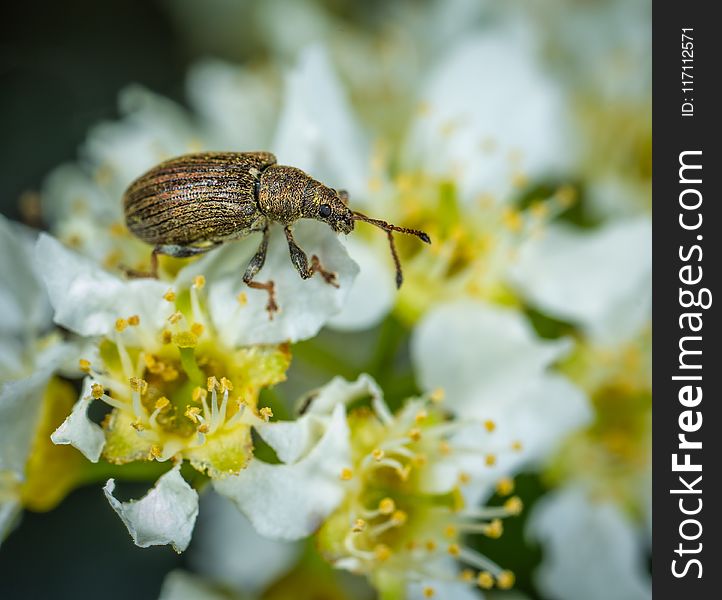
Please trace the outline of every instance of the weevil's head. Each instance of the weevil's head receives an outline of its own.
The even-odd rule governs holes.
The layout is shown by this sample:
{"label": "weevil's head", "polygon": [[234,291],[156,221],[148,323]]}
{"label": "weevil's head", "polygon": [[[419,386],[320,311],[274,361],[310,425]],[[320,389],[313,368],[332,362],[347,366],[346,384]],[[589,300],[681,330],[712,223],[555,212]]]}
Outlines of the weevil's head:
{"label": "weevil's head", "polygon": [[336,232],[347,234],[354,230],[354,218],[353,213],[348,206],[348,193],[344,190],[337,191],[324,185],[319,185],[315,190],[312,205],[308,208],[312,214],[304,215],[308,218],[312,218],[326,223]]}

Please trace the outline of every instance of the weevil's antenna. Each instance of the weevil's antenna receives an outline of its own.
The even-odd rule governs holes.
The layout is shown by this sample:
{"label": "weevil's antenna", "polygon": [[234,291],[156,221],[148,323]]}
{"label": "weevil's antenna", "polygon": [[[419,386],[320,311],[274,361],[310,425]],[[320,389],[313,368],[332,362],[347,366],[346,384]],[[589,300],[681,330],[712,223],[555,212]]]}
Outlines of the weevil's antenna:
{"label": "weevil's antenna", "polygon": [[408,234],[416,236],[426,243],[431,243],[429,236],[423,231],[397,226],[378,219],[371,218],[359,212],[353,212],[353,219],[369,223],[385,231],[389,240],[390,250],[395,264],[396,272],[396,284],[398,289],[402,285],[403,279],[401,265],[395,245],[395,241],[392,235],[394,231]]}

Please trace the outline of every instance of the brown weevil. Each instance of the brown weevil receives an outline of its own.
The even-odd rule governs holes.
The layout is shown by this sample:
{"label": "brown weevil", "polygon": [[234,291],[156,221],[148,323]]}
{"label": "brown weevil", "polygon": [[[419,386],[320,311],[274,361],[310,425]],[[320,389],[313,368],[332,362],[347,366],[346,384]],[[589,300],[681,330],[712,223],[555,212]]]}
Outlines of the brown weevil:
{"label": "brown weevil", "polygon": [[348,194],[323,185],[298,168],[277,165],[275,156],[268,152],[207,152],[181,156],[161,163],[131,183],[124,196],[125,219],[129,230],[144,242],[153,245],[150,276],[157,277],[158,254],[180,257],[188,257],[204,253],[225,242],[239,239],[255,232],[261,232],[263,236],[258,250],[251,259],[243,276],[243,281],[252,288],[265,290],[268,294],[267,310],[271,316],[277,309],[273,281],[259,282],[253,279],[265,263],[271,224],[275,222],[283,225],[293,265],[304,280],[318,272],[327,283],[337,286],[335,274],[324,269],[318,257],[313,255],[310,262],[293,237],[292,226],[297,220],[304,218],[325,222],[336,232],[347,234],[353,230],[355,221],[364,221],[385,230],[396,269],[396,287],[402,284],[402,272],[393,237],[394,231],[415,235],[425,242],[430,243],[428,235],[421,231],[396,226],[351,210],[348,206]]}

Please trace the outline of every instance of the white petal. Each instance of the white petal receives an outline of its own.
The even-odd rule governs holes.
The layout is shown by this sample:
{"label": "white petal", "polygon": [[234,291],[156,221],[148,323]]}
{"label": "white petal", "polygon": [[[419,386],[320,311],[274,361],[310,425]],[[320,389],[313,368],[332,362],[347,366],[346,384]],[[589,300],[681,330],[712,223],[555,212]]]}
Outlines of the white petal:
{"label": "white petal", "polygon": [[348,190],[352,199],[364,196],[367,189],[369,161],[369,146],[359,125],[355,122],[352,110],[343,89],[334,72],[326,52],[321,46],[311,46],[301,53],[298,66],[289,74],[284,95],[285,100],[272,148],[281,163],[297,166],[330,187]]}
{"label": "white petal", "polygon": [[352,286],[347,299],[341,312],[332,318],[329,323],[332,328],[344,331],[351,331],[370,328],[376,325],[386,316],[393,306],[396,298],[396,290],[394,285],[395,275],[389,256],[383,257],[371,246],[349,236],[343,243],[352,259],[359,265],[360,271]]}
{"label": "white petal", "polygon": [[74,252],[49,235],[41,234],[36,245],[36,259],[48,289],[51,303],[55,310],[55,322],[81,335],[103,335],[111,331],[117,318],[138,315],[143,323],[150,326],[161,325],[168,313],[168,305],[162,298],[169,284],[149,279],[139,279],[124,281],[99,268],[96,263]]}
{"label": "white petal", "polygon": [[425,389],[444,388],[448,408],[468,416],[483,416],[488,409],[496,405],[504,405],[527,390],[530,381],[538,378],[556,360],[565,354],[570,346],[567,340],[543,341],[537,338],[531,327],[520,313],[513,310],[493,307],[483,303],[461,301],[443,305],[431,311],[416,328],[412,336],[411,351],[419,381]]}
{"label": "white petal", "polygon": [[0,215],[0,281],[4,282],[0,288],[0,334],[31,335],[49,324],[49,308],[45,291],[34,264],[32,247],[34,234],[28,229],[10,222]]}
{"label": "white petal", "polygon": [[201,578],[184,571],[177,569],[167,574],[163,582],[158,600],[197,600],[202,598],[204,600],[227,600],[229,596],[219,591]]}
{"label": "white petal", "polygon": [[155,486],[140,501],[120,502],[114,498],[115,480],[110,478],[103,489],[107,498],[113,508],[123,521],[136,545],[143,548],[155,545],[172,544],[174,549],[179,553],[186,549],[190,541],[198,510],[198,493],[188,485],[180,474],[180,466],[176,466],[159,478]]}
{"label": "white petal", "polygon": [[[324,267],[337,274],[339,288],[329,285],[318,274],[304,281],[291,263],[285,237],[280,227],[273,227],[266,263],[256,278],[257,281],[275,281],[276,300],[280,310],[270,321],[266,306],[268,296],[265,291],[248,288],[242,281],[242,275],[248,262],[260,243],[260,235],[240,242],[231,243],[187,267],[179,275],[178,282],[190,281],[197,272],[205,275],[208,282],[208,300],[215,327],[223,340],[230,346],[247,344],[293,342],[314,336],[342,307],[358,269],[332,231],[324,223],[305,221],[294,228],[295,239],[311,260],[312,255],[318,255]],[[248,301],[242,305],[237,301],[241,292]]]}
{"label": "white petal", "polygon": [[300,399],[296,405],[305,413],[295,421],[274,421],[256,426],[256,430],[266,443],[272,447],[281,461],[287,464],[295,463],[309,453],[326,431],[329,419],[337,405],[347,406],[350,402],[371,395],[374,405],[384,411],[388,411],[383,402],[382,391],[370,376],[362,374],[352,383],[338,376],[322,387],[309,393]]}
{"label": "white petal", "polygon": [[528,534],[542,543],[545,550],[543,561],[538,572],[538,585],[545,594],[561,600],[574,600],[581,598],[592,600],[605,600],[612,598],[631,600],[643,600],[651,598],[651,582],[645,566],[646,559],[641,535],[616,505],[596,499],[581,487],[571,487],[555,492],[539,501],[530,518]]}
{"label": "white petal", "polygon": [[604,342],[620,342],[635,335],[651,316],[651,234],[651,223],[647,217],[614,223],[591,232],[560,226],[550,227],[542,238],[530,242],[523,247],[518,264],[512,275],[519,289],[543,310],[554,316],[572,321],[584,327],[595,338]]}
{"label": "white petal", "polygon": [[22,511],[22,507],[19,498],[12,497],[10,498],[4,498],[0,503],[0,546],[17,524]]}
{"label": "white petal", "polygon": [[270,538],[291,540],[306,537],[318,528],[325,517],[337,507],[344,497],[344,486],[339,476],[342,470],[350,465],[349,433],[343,407],[339,405],[335,410],[325,435],[306,457],[292,465],[273,465],[254,460],[239,475],[214,481],[215,490],[232,500],[249,519],[259,533]]}
{"label": "white petal", "polygon": [[187,87],[189,99],[206,126],[214,148],[243,151],[269,148],[270,138],[277,112],[277,92],[269,79],[261,74],[218,60],[206,59],[192,66],[187,79]]}
{"label": "white petal", "polygon": [[0,392],[0,471],[9,470],[13,472],[22,479],[24,475],[26,461],[34,438],[46,385],[52,372],[44,371],[39,371],[24,379],[4,383]]}
{"label": "white petal", "polygon": [[571,154],[564,138],[565,107],[558,86],[549,75],[543,72],[537,60],[538,54],[527,31],[500,30],[480,36],[469,37],[461,41],[431,74],[421,97],[429,113],[418,118],[406,143],[409,166],[419,166],[428,172],[446,176],[454,175],[459,184],[462,197],[469,202],[481,194],[491,194],[497,199],[508,200],[512,192],[514,175],[520,173],[531,178],[549,174],[563,167],[563,159]]}
{"label": "white petal", "polygon": [[102,428],[90,420],[87,415],[88,408],[92,401],[91,388],[94,382],[89,378],[85,378],[82,392],[71,413],[65,420],[51,435],[52,442],[59,445],[69,444],[78,449],[89,460],[94,463],[98,461],[104,447],[105,437]]}
{"label": "white petal", "polygon": [[271,540],[258,534],[245,516],[241,514],[229,500],[208,489],[201,497],[200,515],[188,553],[190,565],[198,572],[225,586],[250,594],[260,593],[270,583],[289,570],[298,558],[301,548],[298,543]]}

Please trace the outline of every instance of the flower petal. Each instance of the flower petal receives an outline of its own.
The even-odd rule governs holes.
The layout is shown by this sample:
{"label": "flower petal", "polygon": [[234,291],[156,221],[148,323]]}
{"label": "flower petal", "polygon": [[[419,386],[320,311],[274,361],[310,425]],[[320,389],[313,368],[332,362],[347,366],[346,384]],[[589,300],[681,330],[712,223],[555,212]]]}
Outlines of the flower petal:
{"label": "flower petal", "polygon": [[450,408],[460,414],[483,416],[487,410],[497,405],[503,406],[527,391],[529,381],[537,379],[556,360],[566,353],[570,346],[568,340],[543,341],[538,338],[519,312],[470,301],[460,301],[443,305],[429,312],[413,333],[411,350],[418,378],[425,389],[443,388]]}
{"label": "flower petal", "polygon": [[298,66],[289,74],[284,95],[285,100],[272,149],[283,164],[290,164],[302,169],[327,185],[335,188],[348,190],[352,198],[366,195],[369,163],[369,147],[361,129],[354,119],[350,105],[334,72],[326,51],[320,46],[314,45],[301,52]]}
{"label": "flower petal", "polygon": [[518,263],[513,271],[513,278],[518,288],[538,306],[553,316],[570,320],[581,325],[598,340],[618,343],[635,335],[651,317],[651,234],[651,223],[647,217],[610,224],[592,232],[561,226],[550,227],[541,238],[528,242],[522,249]]}
{"label": "flower petal", "polygon": [[69,444],[78,449],[89,460],[94,463],[98,461],[105,444],[105,436],[102,428],[90,420],[87,415],[87,410],[93,399],[91,392],[91,387],[95,382],[89,378],[85,378],[82,392],[71,413],[59,427],[51,435],[52,442],[59,445]]}
{"label": "flower petal", "polygon": [[0,215],[0,281],[4,282],[0,289],[0,332],[4,335],[26,335],[40,332],[39,330],[50,324],[50,313],[45,290],[34,263],[32,246],[34,234],[29,229],[10,222]]}
{"label": "flower petal", "polygon": [[335,509],[344,497],[343,483],[339,476],[342,470],[350,465],[349,433],[343,406],[339,405],[335,409],[325,434],[305,458],[292,465],[273,465],[254,460],[238,475],[213,482],[216,490],[233,501],[236,505],[249,519],[259,533],[270,538],[291,540],[306,537],[316,530],[326,516]]}
{"label": "flower petal", "polygon": [[200,598],[207,600],[227,600],[228,596],[215,588],[199,577],[179,569],[177,569],[167,574],[162,585],[158,600],[196,600]]}
{"label": "flower petal", "polygon": [[[417,120],[406,142],[407,162],[439,176],[453,176],[459,182],[462,198],[469,202],[482,194],[490,194],[503,201],[508,200],[519,175],[532,178],[548,174],[564,166],[561,159],[570,155],[564,136],[565,108],[558,86],[542,69],[537,60],[538,54],[527,30],[500,30],[463,39],[432,72],[421,96],[421,101],[429,110]],[[490,94],[489,81],[504,82]],[[483,76],[471,79],[468,73],[481,72]]]}
{"label": "flower petal", "polygon": [[359,265],[360,271],[359,275],[354,281],[342,310],[329,321],[329,327],[344,331],[351,331],[370,328],[378,324],[392,308],[396,299],[396,290],[394,286],[394,272],[388,257],[384,260],[374,248],[353,238],[346,238],[344,244],[352,259]]}
{"label": "flower petal", "polygon": [[186,549],[190,541],[198,510],[198,493],[188,485],[180,474],[180,466],[176,466],[159,478],[155,486],[140,501],[120,502],[113,495],[115,480],[110,478],[103,489],[107,498],[113,508],[123,521],[136,545],[143,548],[155,545],[172,544],[174,549],[179,553]]}
{"label": "flower petal", "polygon": [[51,303],[55,311],[55,322],[83,336],[103,335],[111,331],[117,318],[138,314],[144,323],[160,325],[168,314],[168,303],[163,301],[163,295],[169,286],[157,280],[143,279],[124,281],[104,271],[88,258],[80,256],[47,234],[41,234],[36,245],[36,259],[48,289]]}
{"label": "flower petal", "polygon": [[597,500],[582,487],[570,487],[555,492],[539,501],[530,518],[528,533],[545,547],[544,558],[538,572],[538,585],[545,594],[561,600],[622,598],[630,600],[643,600],[651,598],[651,584],[645,563],[646,559],[641,535],[614,503]]}
{"label": "flower petal", "polygon": [[[270,321],[266,306],[268,297],[265,291],[250,289],[242,280],[242,273],[257,248],[260,238],[230,244],[190,265],[179,274],[178,283],[189,281],[197,274],[203,274],[208,282],[208,300],[211,314],[220,337],[230,346],[269,343],[293,342],[314,336],[342,307],[358,270],[333,232],[325,224],[307,221],[301,223],[293,230],[296,240],[309,256],[317,255],[325,268],[337,274],[338,288],[326,283],[319,275],[303,280],[291,262],[283,233],[279,227],[273,228],[265,265],[255,279],[259,281],[274,280],[279,311]],[[239,294],[245,300],[239,304]]]}
{"label": "flower petal", "polygon": [[253,594],[262,592],[265,587],[288,570],[298,558],[301,548],[297,543],[271,540],[258,534],[245,516],[241,514],[229,500],[208,489],[201,497],[201,509],[198,522],[189,551],[189,562],[195,570],[221,584],[242,592]]}
{"label": "flower petal", "polygon": [[18,498],[11,498],[0,501],[0,546],[3,541],[10,533],[16,525],[22,511],[22,507]]}
{"label": "flower petal", "polygon": [[304,414],[294,421],[275,421],[255,426],[256,431],[274,450],[281,461],[287,464],[295,463],[306,455],[316,445],[327,429],[329,418],[333,413],[337,405],[345,406],[349,403],[364,396],[371,396],[374,403],[383,403],[382,391],[370,376],[363,374],[354,382],[349,382],[341,377],[335,377],[324,386],[311,392],[299,400],[298,405]]}

